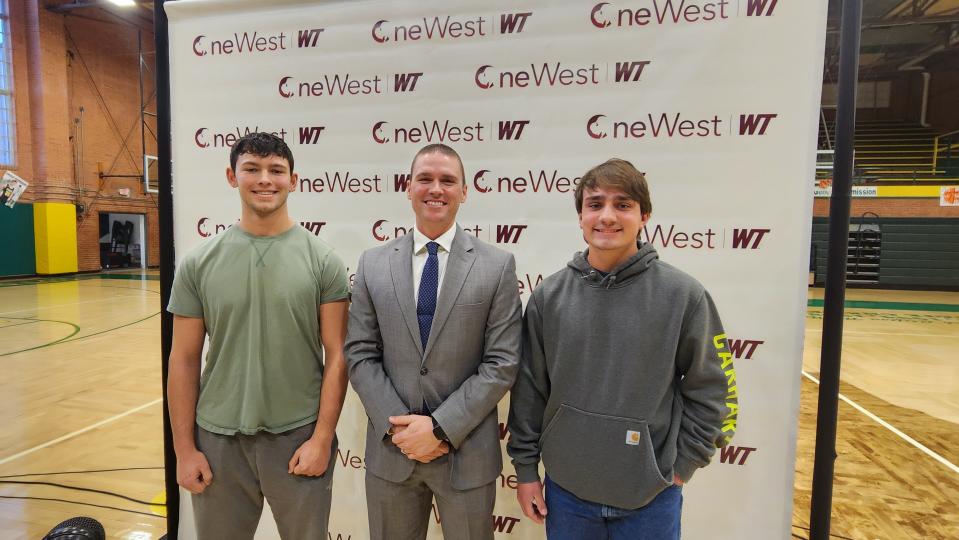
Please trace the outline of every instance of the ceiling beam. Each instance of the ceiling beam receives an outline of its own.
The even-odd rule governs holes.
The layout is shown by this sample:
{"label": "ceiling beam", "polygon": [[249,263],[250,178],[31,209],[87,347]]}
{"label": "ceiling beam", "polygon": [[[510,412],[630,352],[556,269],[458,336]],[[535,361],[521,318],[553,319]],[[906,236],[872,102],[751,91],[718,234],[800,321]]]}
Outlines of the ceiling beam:
{"label": "ceiling beam", "polygon": [[[959,13],[953,15],[910,17],[905,17],[890,19],[877,18],[863,21],[862,30],[880,29],[910,26],[937,25],[942,25],[959,24]],[[827,32],[832,33],[839,33],[839,24],[827,26]]]}

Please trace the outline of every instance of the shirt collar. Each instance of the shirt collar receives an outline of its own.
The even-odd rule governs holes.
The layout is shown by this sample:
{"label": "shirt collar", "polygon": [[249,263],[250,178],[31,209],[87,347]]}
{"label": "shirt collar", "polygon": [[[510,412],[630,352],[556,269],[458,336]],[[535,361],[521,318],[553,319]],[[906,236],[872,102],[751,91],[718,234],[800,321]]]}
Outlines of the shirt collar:
{"label": "shirt collar", "polygon": [[419,254],[425,252],[427,243],[431,241],[437,242],[442,250],[450,253],[452,244],[456,231],[456,224],[454,223],[450,228],[436,239],[432,240],[427,237],[414,226],[413,236],[414,244],[414,254]]}

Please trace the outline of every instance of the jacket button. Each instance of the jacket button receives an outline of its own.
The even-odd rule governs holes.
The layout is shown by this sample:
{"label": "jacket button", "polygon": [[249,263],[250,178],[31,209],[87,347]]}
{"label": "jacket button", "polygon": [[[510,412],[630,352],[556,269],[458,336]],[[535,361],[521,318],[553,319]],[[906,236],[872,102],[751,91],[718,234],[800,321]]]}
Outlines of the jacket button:
{"label": "jacket button", "polygon": [[429,371],[428,368],[424,367],[422,367],[420,371],[420,374],[423,375],[427,375]]}

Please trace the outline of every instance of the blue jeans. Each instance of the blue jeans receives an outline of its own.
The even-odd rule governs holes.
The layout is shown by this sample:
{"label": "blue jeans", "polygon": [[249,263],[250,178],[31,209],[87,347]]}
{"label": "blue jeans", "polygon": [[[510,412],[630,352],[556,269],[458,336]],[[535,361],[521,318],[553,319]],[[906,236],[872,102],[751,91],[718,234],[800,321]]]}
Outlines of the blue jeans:
{"label": "blue jeans", "polygon": [[676,485],[666,488],[644,507],[632,511],[583,500],[556,484],[547,476],[545,483],[545,496],[548,512],[546,519],[546,531],[548,540],[679,540],[681,528],[682,488]]}

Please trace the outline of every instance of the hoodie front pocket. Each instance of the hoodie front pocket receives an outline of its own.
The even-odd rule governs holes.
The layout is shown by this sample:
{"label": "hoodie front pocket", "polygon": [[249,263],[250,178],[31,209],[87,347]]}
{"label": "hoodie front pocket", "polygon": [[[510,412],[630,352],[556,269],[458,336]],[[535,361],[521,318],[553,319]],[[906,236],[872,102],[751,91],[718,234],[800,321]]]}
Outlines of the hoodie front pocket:
{"label": "hoodie front pocket", "polygon": [[541,442],[542,457],[546,472],[556,483],[583,499],[620,508],[633,509],[644,506],[671,483],[662,476],[657,464],[646,420],[594,413],[562,404],[544,432]]}

